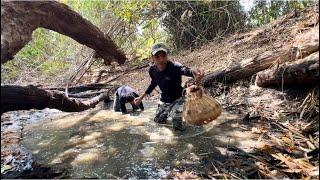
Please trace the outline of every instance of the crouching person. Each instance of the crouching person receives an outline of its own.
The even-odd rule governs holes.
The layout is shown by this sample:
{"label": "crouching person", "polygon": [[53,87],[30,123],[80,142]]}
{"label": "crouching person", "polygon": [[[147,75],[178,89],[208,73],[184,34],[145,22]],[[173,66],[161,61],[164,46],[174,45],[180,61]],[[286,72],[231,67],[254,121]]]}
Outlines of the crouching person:
{"label": "crouching person", "polygon": [[127,113],[126,107],[125,105],[126,103],[130,103],[132,105],[133,111],[134,111],[140,108],[142,112],[144,109],[143,103],[140,103],[138,106],[134,104],[134,99],[139,96],[131,87],[127,86],[122,86],[117,89],[117,90],[114,97],[114,103],[113,108],[115,112],[118,112]]}

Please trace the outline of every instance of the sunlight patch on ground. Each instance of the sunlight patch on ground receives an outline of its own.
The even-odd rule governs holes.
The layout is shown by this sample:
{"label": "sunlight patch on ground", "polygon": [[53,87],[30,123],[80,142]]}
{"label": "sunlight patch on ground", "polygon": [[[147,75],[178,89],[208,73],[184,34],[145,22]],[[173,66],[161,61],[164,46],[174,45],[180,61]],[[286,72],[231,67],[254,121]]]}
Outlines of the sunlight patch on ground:
{"label": "sunlight patch on ground", "polygon": [[151,141],[158,142],[162,142],[166,144],[175,144],[176,142],[174,136],[175,138],[175,136],[171,129],[170,129],[166,127],[162,127],[157,130],[157,131],[149,133],[149,137]]}
{"label": "sunlight patch on ground", "polygon": [[74,149],[69,149],[61,153],[55,158],[51,161],[52,164],[57,163],[61,163],[69,159],[73,159],[78,155],[79,151],[80,150]]}
{"label": "sunlight patch on ground", "polygon": [[140,150],[140,151],[143,156],[143,157],[147,158],[151,158],[154,157],[156,151],[157,150],[153,147],[148,146],[146,147],[145,148]]}
{"label": "sunlight patch on ground", "polygon": [[67,129],[72,127],[81,122],[87,115],[88,114],[80,114],[82,115],[77,115],[69,116],[59,119],[54,119],[50,124],[49,122],[48,126],[51,127],[58,129]]}
{"label": "sunlight patch on ground", "polygon": [[123,122],[117,122],[111,125],[109,125],[103,129],[107,130],[105,131],[119,131],[125,129],[127,126],[127,124]]}
{"label": "sunlight patch on ground", "polygon": [[88,141],[96,139],[101,137],[102,135],[102,133],[100,132],[95,132],[91,133],[91,134],[84,137],[83,139],[84,141]]}
{"label": "sunlight patch on ground", "polygon": [[53,138],[48,139],[50,140],[44,140],[37,144],[37,146],[44,147],[48,146],[49,144],[50,146],[51,141],[55,139]]}
{"label": "sunlight patch on ground", "polygon": [[78,135],[71,137],[68,141],[68,142],[70,145],[78,143],[80,140],[81,142],[81,137]]}
{"label": "sunlight patch on ground", "polygon": [[87,148],[96,146],[98,144],[98,140],[104,137],[104,136],[105,135],[100,132],[92,132],[91,134],[87,135],[82,138],[78,135],[74,136],[69,139],[68,144],[70,146],[74,146],[83,148]]}
{"label": "sunlight patch on ground", "polygon": [[86,164],[93,163],[95,161],[99,160],[99,151],[96,149],[91,149],[87,152],[85,152],[77,155],[77,156],[71,163],[71,165],[75,165]]}
{"label": "sunlight patch on ground", "polygon": [[97,122],[110,121],[110,120],[112,121],[116,119],[117,121],[121,121],[126,120],[127,117],[123,115],[119,112],[115,112],[111,111],[102,110],[100,111],[96,114],[93,116],[89,118],[88,119],[89,122]]}
{"label": "sunlight patch on ground", "polygon": [[215,120],[211,122],[213,125],[216,125],[221,123],[227,120],[235,120],[239,119],[239,116],[235,114],[232,114],[226,111],[222,110],[221,115]]}
{"label": "sunlight patch on ground", "polygon": [[117,152],[117,148],[113,147],[115,146],[110,145],[107,150],[108,154],[111,155],[115,155]]}

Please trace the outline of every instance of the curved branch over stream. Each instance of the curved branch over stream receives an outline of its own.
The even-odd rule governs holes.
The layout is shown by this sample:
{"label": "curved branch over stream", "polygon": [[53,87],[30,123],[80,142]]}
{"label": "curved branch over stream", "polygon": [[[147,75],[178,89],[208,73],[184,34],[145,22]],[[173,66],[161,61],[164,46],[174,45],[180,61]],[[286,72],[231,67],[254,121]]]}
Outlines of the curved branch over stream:
{"label": "curved branch over stream", "polygon": [[14,55],[26,45],[32,38],[32,32],[39,27],[46,28],[63,34],[72,38],[78,42],[87,46],[95,50],[95,57],[104,58],[106,65],[112,61],[116,61],[120,64],[124,63],[126,59],[125,55],[116,45],[109,36],[106,35],[90,22],[82,17],[77,13],[69,8],[67,5],[54,1],[1,1],[1,8],[1,64],[13,59]]}

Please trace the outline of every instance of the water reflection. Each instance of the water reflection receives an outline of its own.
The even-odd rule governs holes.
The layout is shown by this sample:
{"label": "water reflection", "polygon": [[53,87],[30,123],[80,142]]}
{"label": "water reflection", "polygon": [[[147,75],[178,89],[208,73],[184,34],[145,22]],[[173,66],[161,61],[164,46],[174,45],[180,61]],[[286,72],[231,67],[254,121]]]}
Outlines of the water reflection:
{"label": "water reflection", "polygon": [[206,156],[217,159],[223,158],[222,152],[232,138],[234,146],[240,141],[251,145],[254,144],[249,135],[238,132],[233,125],[237,122],[238,117],[226,112],[216,121],[204,127],[194,127],[188,126],[186,132],[173,132],[171,124],[165,125],[159,125],[153,122],[152,119],[157,106],[157,102],[145,102],[145,112],[132,112],[124,115],[112,111],[110,105],[101,105],[102,108],[98,108],[84,112],[78,113],[70,113],[62,117],[51,120],[45,120],[38,123],[25,127],[25,132],[22,144],[34,152],[37,152],[36,157],[41,163],[64,163],[70,165],[70,174],[72,178],[137,178],[141,179],[150,178],[166,178],[170,171],[177,169],[196,168],[200,169],[203,168],[201,161],[202,157]]}

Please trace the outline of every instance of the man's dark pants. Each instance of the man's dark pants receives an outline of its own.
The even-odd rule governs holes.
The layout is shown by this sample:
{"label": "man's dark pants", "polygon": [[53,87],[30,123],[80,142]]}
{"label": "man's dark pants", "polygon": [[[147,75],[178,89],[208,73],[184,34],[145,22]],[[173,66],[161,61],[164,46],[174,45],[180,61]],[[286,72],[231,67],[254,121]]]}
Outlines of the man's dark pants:
{"label": "man's dark pants", "polygon": [[184,97],[181,97],[171,103],[167,103],[161,102],[158,106],[154,120],[156,122],[161,124],[165,124],[167,121],[168,120],[172,120],[174,130],[175,129],[181,129],[182,127],[182,116],[184,100]]}

